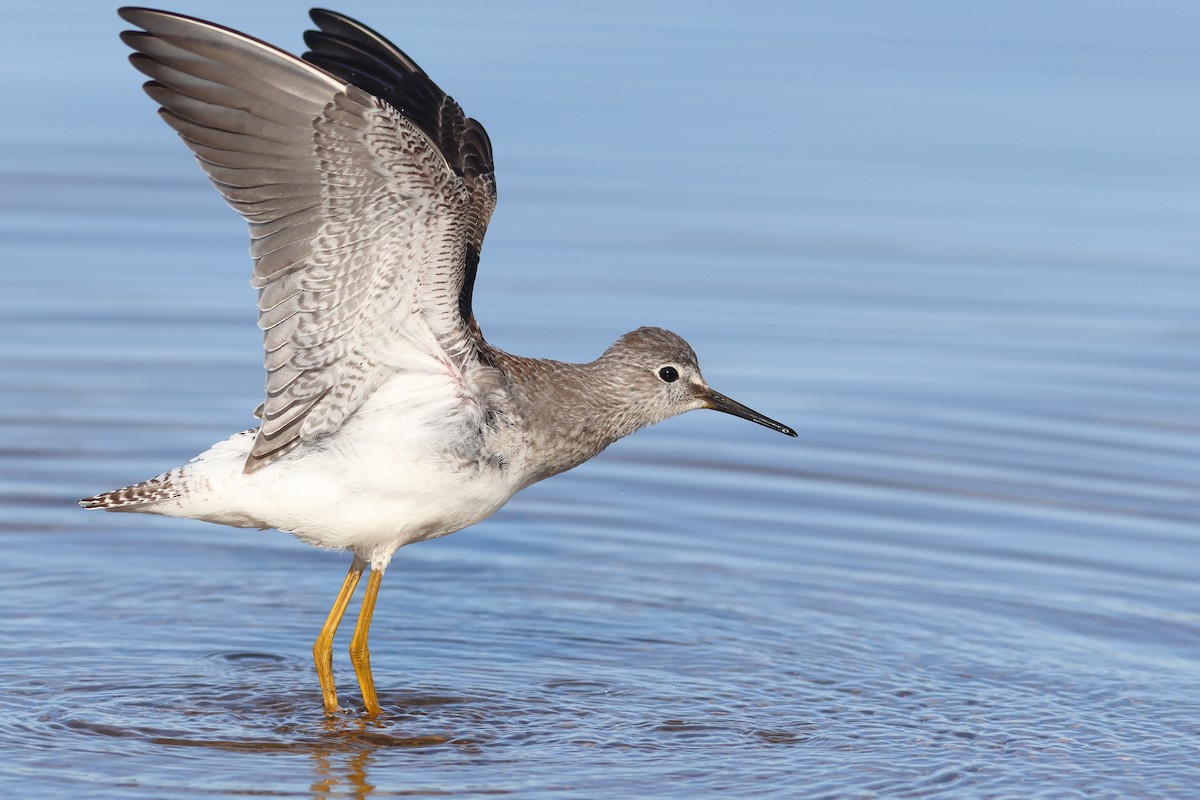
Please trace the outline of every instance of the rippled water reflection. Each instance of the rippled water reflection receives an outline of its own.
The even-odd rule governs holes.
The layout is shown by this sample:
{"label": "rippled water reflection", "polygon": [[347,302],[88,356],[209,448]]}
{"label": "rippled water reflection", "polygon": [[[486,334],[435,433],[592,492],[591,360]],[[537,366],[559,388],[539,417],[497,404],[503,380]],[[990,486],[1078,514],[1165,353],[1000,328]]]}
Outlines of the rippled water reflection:
{"label": "rippled water reflection", "polygon": [[[634,436],[576,472],[534,487],[482,526],[399,553],[381,593],[371,646],[384,717],[325,720],[308,652],[348,561],[279,536],[175,521],[81,513],[73,499],[172,466],[248,422],[261,385],[243,233],[135,88],[111,11],[91,4],[14,11],[12,30],[55,31],[53,58],[46,36],[22,36],[1,56],[10,75],[38,75],[13,87],[0,133],[5,292],[0,293],[0,648],[0,794],[43,797],[376,797],[417,796],[1192,797],[1197,783],[1200,481],[1200,308],[1195,11],[1067,2],[1005,11],[948,3],[734,9],[690,4],[686,14],[627,6],[552,11],[527,5],[345,9],[395,38],[488,127],[496,147],[501,196],[475,300],[490,339],[513,352],[586,360],[633,326],[660,323],[688,337],[716,388],[798,428],[799,443],[719,414],[695,413]],[[289,46],[298,45],[302,11],[215,4],[192,10]],[[341,639],[334,661],[345,704],[358,701]]]}

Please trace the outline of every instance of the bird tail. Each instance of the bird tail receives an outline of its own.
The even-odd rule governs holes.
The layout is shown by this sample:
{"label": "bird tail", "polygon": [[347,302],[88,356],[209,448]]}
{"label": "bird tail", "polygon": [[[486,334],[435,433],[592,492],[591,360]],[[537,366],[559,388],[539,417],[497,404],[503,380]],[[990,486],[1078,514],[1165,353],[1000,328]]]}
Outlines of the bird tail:
{"label": "bird tail", "polygon": [[79,505],[86,509],[123,510],[136,510],[134,507],[147,505],[178,497],[182,494],[179,485],[182,469],[176,469],[142,482],[129,486],[116,489],[79,500]]}

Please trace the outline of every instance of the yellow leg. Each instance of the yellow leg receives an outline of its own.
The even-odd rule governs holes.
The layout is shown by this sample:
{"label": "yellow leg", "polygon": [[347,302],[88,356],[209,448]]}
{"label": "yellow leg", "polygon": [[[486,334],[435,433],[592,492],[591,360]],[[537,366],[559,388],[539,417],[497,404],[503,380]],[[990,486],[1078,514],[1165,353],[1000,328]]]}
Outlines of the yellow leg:
{"label": "yellow leg", "polygon": [[313,655],[322,691],[325,712],[332,713],[337,711],[338,705],[332,667],[332,642],[362,573],[366,565],[365,561],[355,556],[335,602],[313,646]]}
{"label": "yellow leg", "polygon": [[368,716],[377,716],[380,710],[375,690],[370,664],[368,645],[368,633],[382,577],[382,571],[374,570],[370,573],[355,631],[350,644],[350,657],[361,689],[366,712]]}

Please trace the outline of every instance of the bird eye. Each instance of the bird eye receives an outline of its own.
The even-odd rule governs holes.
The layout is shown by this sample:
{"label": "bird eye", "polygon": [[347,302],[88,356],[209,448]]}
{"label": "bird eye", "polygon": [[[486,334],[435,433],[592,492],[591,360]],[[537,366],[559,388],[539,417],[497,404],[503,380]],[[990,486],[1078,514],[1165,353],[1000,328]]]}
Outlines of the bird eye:
{"label": "bird eye", "polygon": [[677,380],[679,376],[677,369],[671,366],[664,366],[658,371],[658,375],[662,381],[669,383]]}

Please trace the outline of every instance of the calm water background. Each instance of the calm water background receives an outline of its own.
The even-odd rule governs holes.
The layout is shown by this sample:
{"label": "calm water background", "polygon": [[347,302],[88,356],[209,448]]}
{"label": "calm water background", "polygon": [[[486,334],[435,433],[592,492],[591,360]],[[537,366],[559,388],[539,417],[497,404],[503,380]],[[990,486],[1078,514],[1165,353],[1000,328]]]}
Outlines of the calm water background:
{"label": "calm water background", "polygon": [[[585,361],[637,324],[664,324],[691,339],[714,386],[800,430],[798,442],[728,417],[698,412],[641,433],[575,472],[532,488],[478,528],[400,552],[385,581],[371,641],[384,718],[324,720],[308,651],[349,561],[276,534],[77,510],[74,498],[154,475],[248,424],[262,385],[243,230],[142,95],[116,33],[123,26],[105,3],[32,3],[6,10],[5,112],[0,122],[0,380],[0,795],[47,798],[484,796],[1195,797],[1200,785],[1200,260],[1200,17],[1193,3],[945,3],[715,4],[345,3],[344,8],[393,38],[487,126],[496,148],[501,200],[486,246],[475,303],[490,340],[517,353]],[[307,21],[301,4],[187,3],[178,6],[296,49]],[[334,655],[344,703],[358,701],[342,638]]]}

